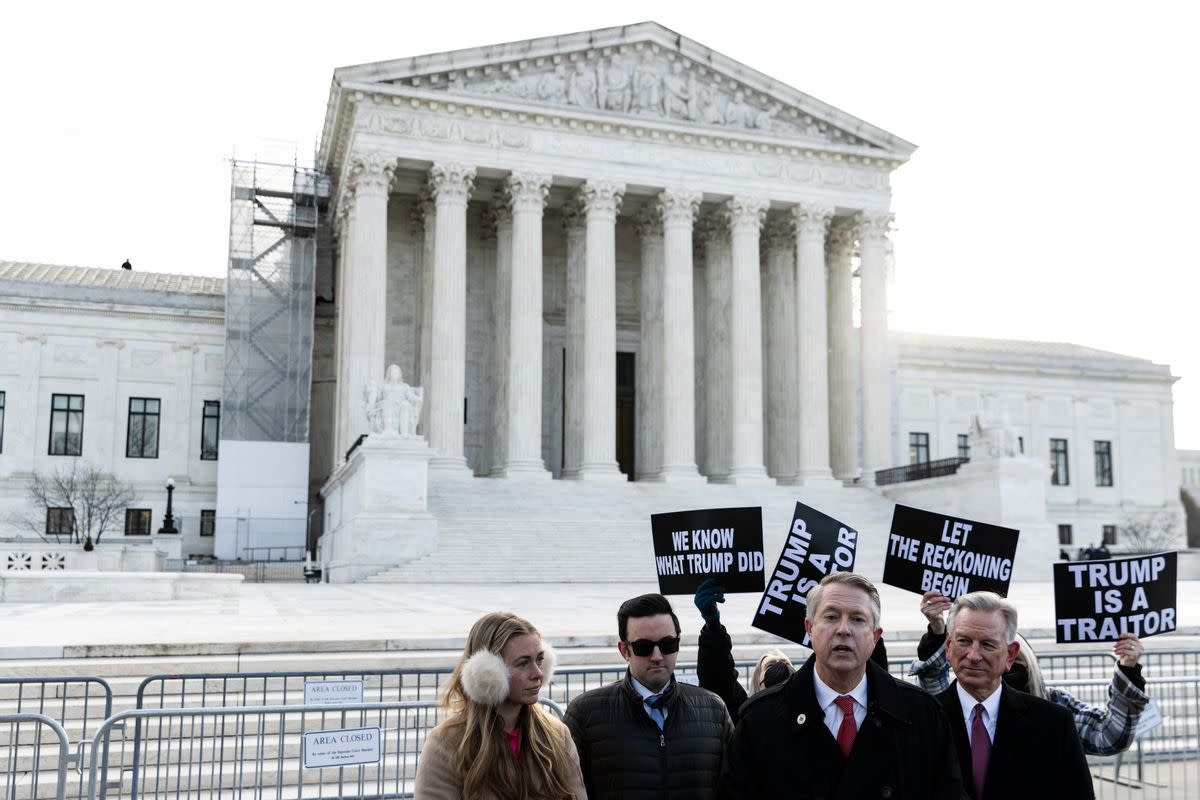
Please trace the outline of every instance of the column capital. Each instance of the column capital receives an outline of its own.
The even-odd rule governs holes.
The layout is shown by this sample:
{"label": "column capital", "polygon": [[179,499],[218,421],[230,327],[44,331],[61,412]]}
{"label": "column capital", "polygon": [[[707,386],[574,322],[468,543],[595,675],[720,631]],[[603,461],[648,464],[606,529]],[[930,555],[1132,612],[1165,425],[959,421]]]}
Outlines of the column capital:
{"label": "column capital", "polygon": [[350,155],[346,175],[348,187],[355,195],[368,192],[385,194],[390,190],[397,165],[395,157],[380,151],[369,151],[365,152],[355,152]]}
{"label": "column capital", "polygon": [[547,174],[528,172],[513,172],[505,179],[503,192],[513,211],[526,210],[543,210],[552,181],[552,176]]}
{"label": "column capital", "polygon": [[490,205],[481,209],[480,220],[480,237],[482,241],[495,242],[497,239],[498,223],[496,205]]}
{"label": "column capital", "polygon": [[860,243],[864,241],[880,241],[886,239],[894,217],[891,213],[884,211],[861,211],[854,215],[855,233]]}
{"label": "column capital", "polygon": [[852,250],[856,233],[854,223],[847,217],[832,218],[826,239],[827,256],[833,257],[846,256]]}
{"label": "column capital", "polygon": [[756,232],[760,230],[763,224],[769,203],[766,199],[739,195],[728,200],[725,205],[725,210],[731,230],[752,230]]}
{"label": "column capital", "polygon": [[773,216],[767,218],[764,229],[764,237],[769,248],[774,249],[792,248],[796,231],[796,227],[789,216]]}
{"label": "column capital", "polygon": [[729,239],[729,230],[723,212],[717,211],[698,218],[695,227],[696,232],[707,247]]}
{"label": "column capital", "polygon": [[792,217],[795,223],[797,234],[802,236],[807,235],[825,235],[830,229],[834,211],[832,206],[816,204],[802,203],[792,208]]}
{"label": "column capital", "polygon": [[494,197],[493,201],[489,208],[490,213],[494,224],[498,228],[511,224],[512,218],[512,212],[510,204],[507,201],[507,197],[502,193],[497,193]]}
{"label": "column capital", "polygon": [[662,236],[664,227],[663,218],[657,203],[653,205],[647,204],[642,207],[636,218],[636,226],[639,234],[642,238]]}
{"label": "column capital", "polygon": [[590,217],[594,215],[606,215],[615,218],[621,206],[625,189],[625,184],[606,181],[588,181],[579,188],[578,193],[579,202],[585,214]]}
{"label": "column capital", "polygon": [[430,170],[429,177],[429,189],[435,200],[466,204],[473,188],[476,172],[474,168],[457,163],[448,162],[446,163],[435,163]]}
{"label": "column capital", "polygon": [[664,224],[682,224],[692,225],[698,212],[702,198],[702,193],[694,190],[678,189],[668,189],[659,193],[655,199],[655,208]]}
{"label": "column capital", "polygon": [[561,221],[564,232],[568,234],[580,232],[584,229],[586,220],[579,203],[577,197],[573,197],[564,203],[561,209]]}

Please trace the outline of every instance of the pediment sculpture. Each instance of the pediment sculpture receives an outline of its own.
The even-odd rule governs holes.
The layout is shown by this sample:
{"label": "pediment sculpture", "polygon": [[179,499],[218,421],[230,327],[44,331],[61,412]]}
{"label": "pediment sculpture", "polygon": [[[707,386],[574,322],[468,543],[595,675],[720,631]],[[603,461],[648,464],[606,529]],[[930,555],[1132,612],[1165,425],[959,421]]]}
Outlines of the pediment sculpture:
{"label": "pediment sculpture", "polygon": [[367,417],[369,433],[386,438],[401,438],[408,439],[419,438],[417,431],[423,403],[423,388],[411,386],[403,381],[400,366],[393,364],[387,367],[384,381],[371,380],[364,388],[364,409]]}
{"label": "pediment sculpture", "polygon": [[487,68],[474,68],[424,77],[432,89],[458,93],[493,95],[521,100],[605,111],[641,117],[691,122],[723,128],[779,134],[821,141],[839,140],[852,144],[866,144],[853,136],[805,113],[791,114],[791,107],[682,58],[670,58],[655,48],[592,57],[540,59],[533,65],[509,63]]}

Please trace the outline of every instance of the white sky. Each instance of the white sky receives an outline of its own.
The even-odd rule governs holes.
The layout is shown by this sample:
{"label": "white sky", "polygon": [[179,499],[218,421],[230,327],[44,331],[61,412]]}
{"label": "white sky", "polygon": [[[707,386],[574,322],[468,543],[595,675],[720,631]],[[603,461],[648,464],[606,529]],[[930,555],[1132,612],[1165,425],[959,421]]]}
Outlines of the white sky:
{"label": "white sky", "polygon": [[225,273],[230,157],[310,156],[319,136],[334,67],[654,19],[686,36],[919,145],[916,155],[893,176],[897,273],[891,303],[893,328],[937,333],[1066,341],[1166,362],[1181,379],[1175,386],[1176,443],[1200,449],[1200,356],[1194,315],[1200,315],[1200,264],[1193,236],[1200,214],[1200,161],[1197,157],[1200,4],[1193,2],[915,2],[911,0],[793,2],[479,2],[210,0],[202,3],[43,0],[6,5],[0,25],[0,259],[116,268],[126,257],[140,270],[216,275]]}

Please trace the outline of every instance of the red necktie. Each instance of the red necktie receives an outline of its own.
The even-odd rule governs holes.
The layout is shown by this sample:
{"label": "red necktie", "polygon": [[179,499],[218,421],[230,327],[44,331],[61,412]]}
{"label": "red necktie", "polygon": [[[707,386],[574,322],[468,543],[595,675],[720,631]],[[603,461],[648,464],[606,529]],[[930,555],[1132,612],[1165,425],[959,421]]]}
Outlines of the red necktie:
{"label": "red necktie", "polygon": [[854,717],[854,701],[852,697],[843,695],[836,698],[835,703],[843,713],[843,717],[838,732],[836,740],[844,756],[848,757],[853,746],[856,735],[857,729]]}
{"label": "red necktie", "polygon": [[971,741],[972,759],[972,768],[977,800],[981,800],[986,777],[992,744],[982,717],[984,708],[981,704],[976,704],[973,713]]}

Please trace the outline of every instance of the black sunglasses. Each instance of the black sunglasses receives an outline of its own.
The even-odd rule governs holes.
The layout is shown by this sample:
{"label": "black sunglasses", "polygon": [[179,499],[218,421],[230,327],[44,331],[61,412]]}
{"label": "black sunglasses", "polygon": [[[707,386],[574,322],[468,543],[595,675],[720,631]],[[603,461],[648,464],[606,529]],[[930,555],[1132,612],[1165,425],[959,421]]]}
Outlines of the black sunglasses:
{"label": "black sunglasses", "polygon": [[625,642],[636,656],[643,657],[649,657],[657,646],[663,655],[673,654],[678,652],[680,645],[680,636],[669,636],[656,641],[645,639]]}

